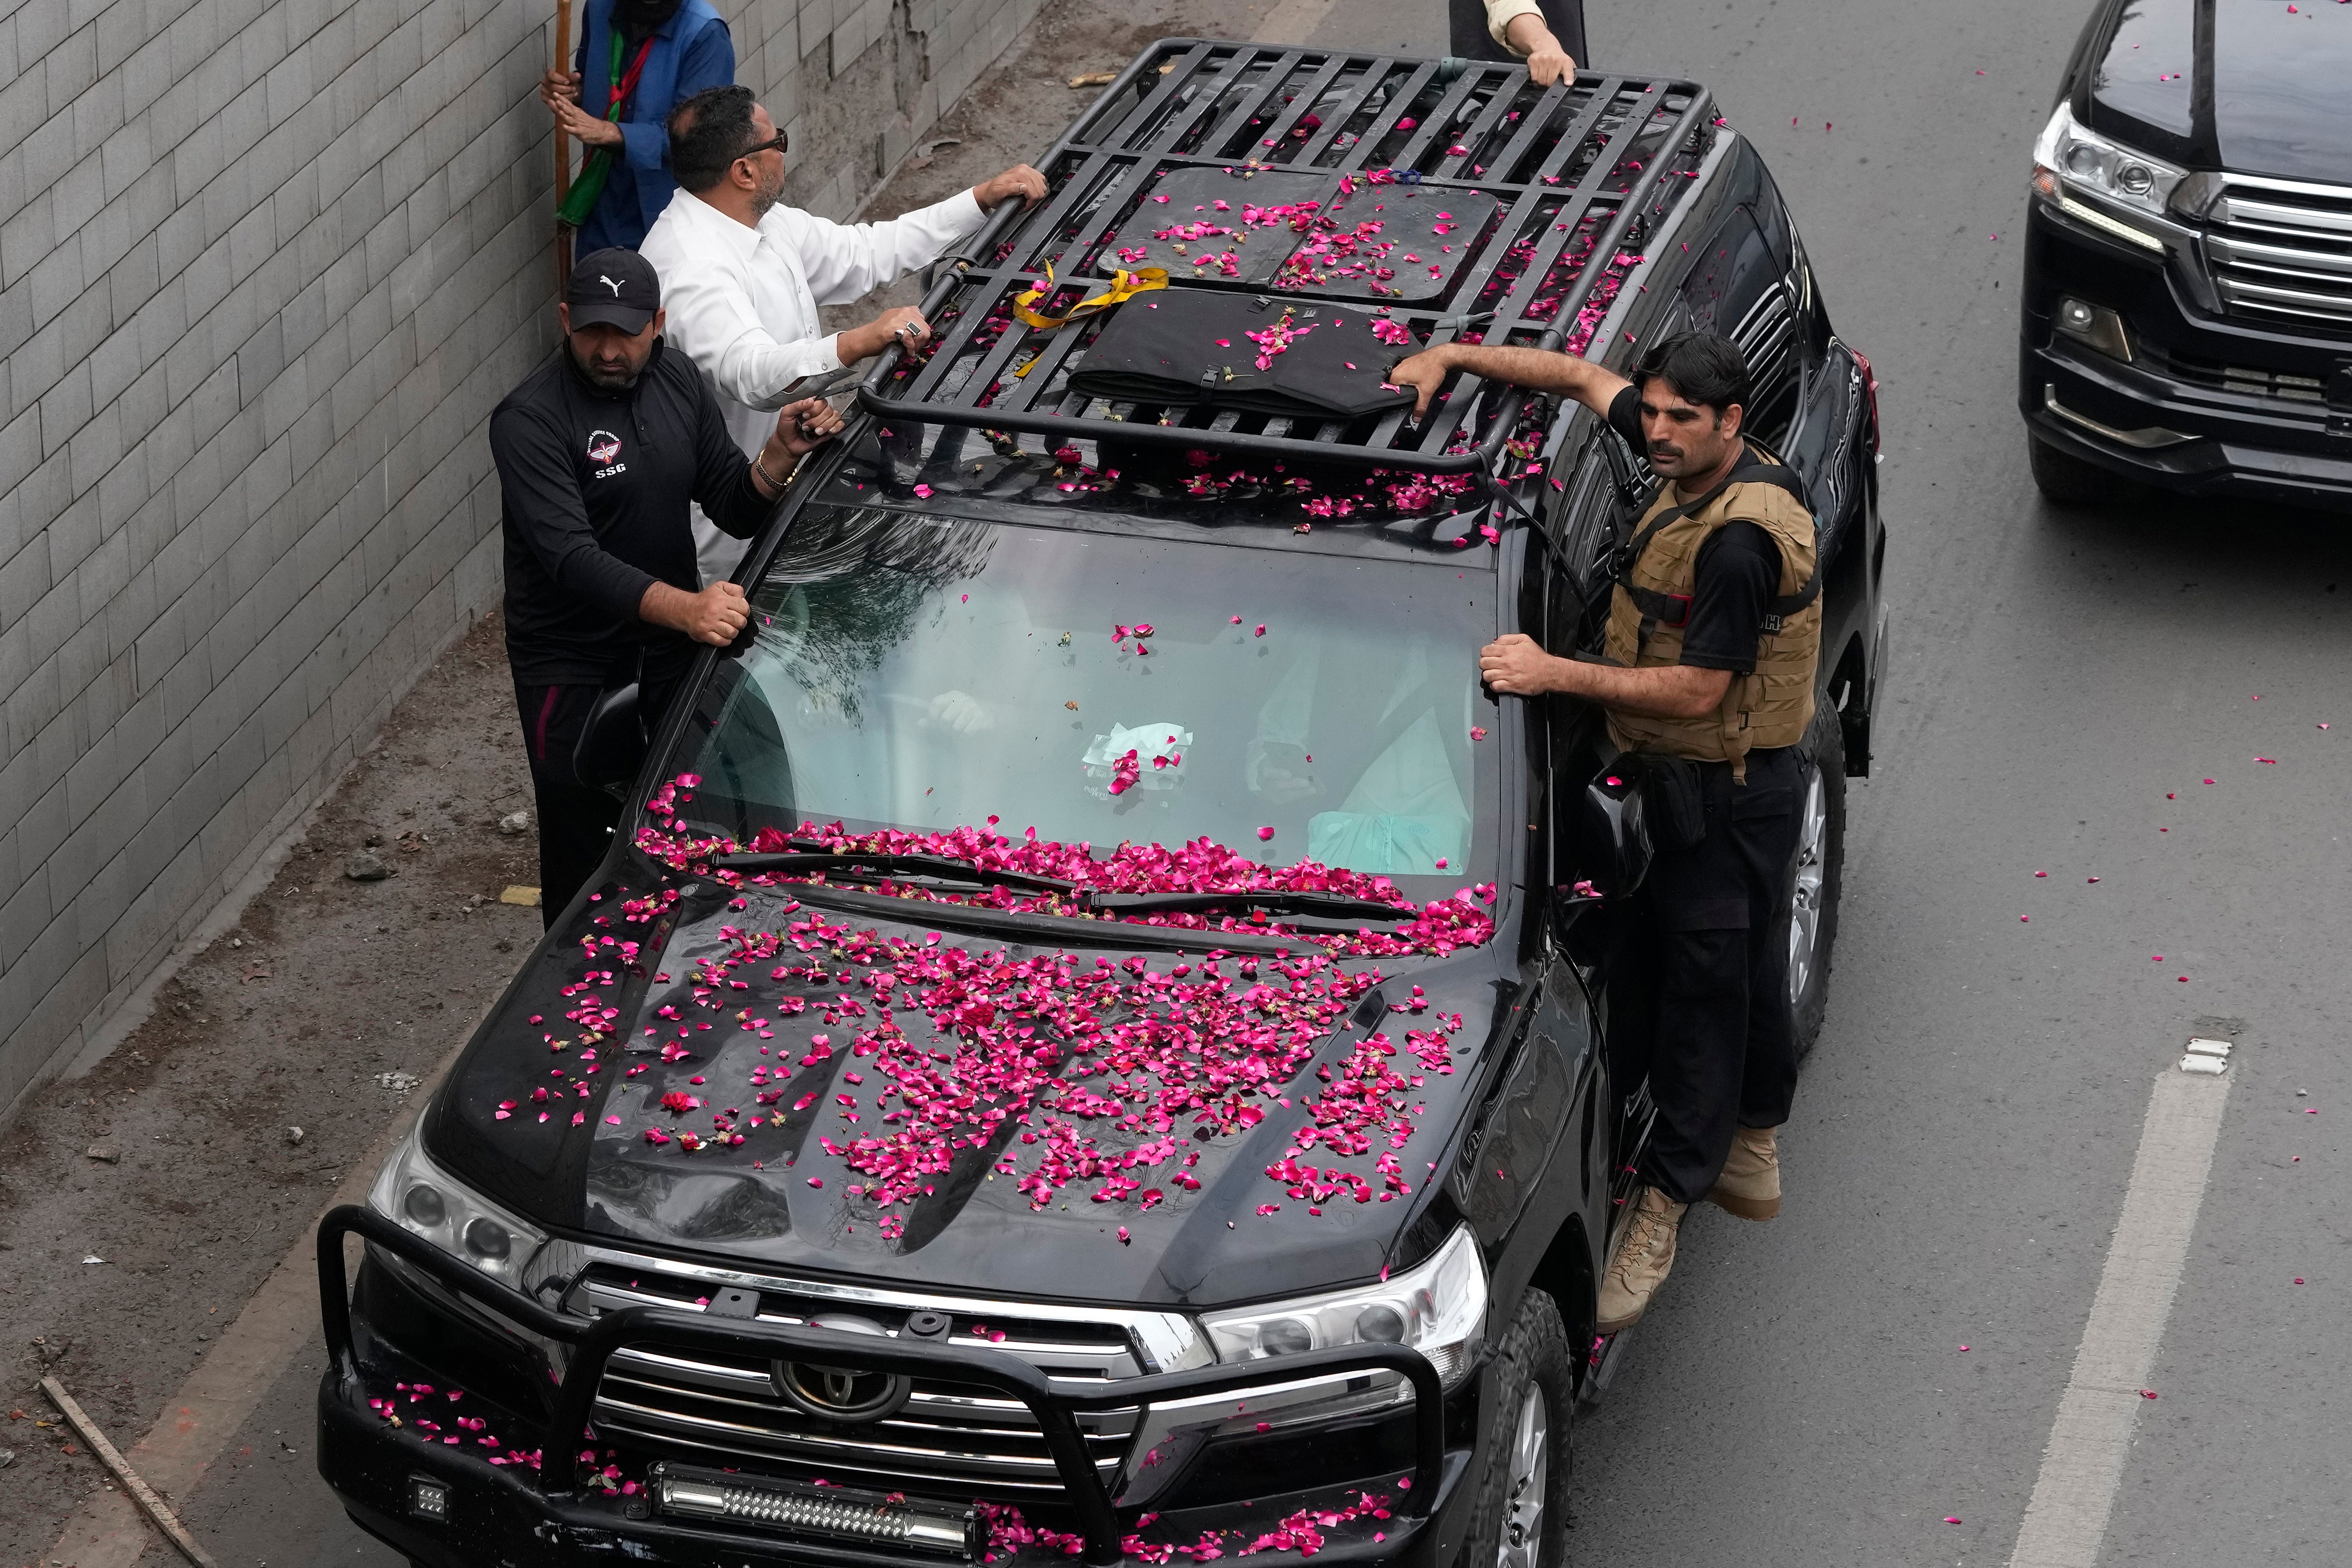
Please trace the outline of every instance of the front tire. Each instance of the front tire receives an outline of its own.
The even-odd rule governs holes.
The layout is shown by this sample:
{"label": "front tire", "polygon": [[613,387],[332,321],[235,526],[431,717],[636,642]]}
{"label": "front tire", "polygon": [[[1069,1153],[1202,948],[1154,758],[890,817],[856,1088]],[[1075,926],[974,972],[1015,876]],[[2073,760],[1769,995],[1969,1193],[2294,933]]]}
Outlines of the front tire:
{"label": "front tire", "polygon": [[1808,763],[1799,809],[1797,846],[1790,865],[1784,904],[1789,949],[1788,978],[1796,1053],[1801,1061],[1811,1052],[1825,1019],[1830,968],[1841,900],[1846,786],[1843,730],[1836,709],[1822,696],[1801,747]]}
{"label": "front tire", "polygon": [[2038,489],[2049,500],[2065,506],[2095,509],[2114,508],[2132,499],[2137,488],[2130,479],[2079,458],[2037,436],[2028,434],[2030,470]]}
{"label": "front tire", "polygon": [[1570,1346],[1558,1307],[1549,1293],[1532,1288],[1527,1290],[1512,1324],[1496,1349],[1490,1378],[1490,1394],[1482,1409],[1483,1449],[1487,1458],[1472,1517],[1475,1522],[1462,1560],[1465,1568],[1567,1568],[1567,1493],[1570,1472],[1570,1428],[1575,1399]]}

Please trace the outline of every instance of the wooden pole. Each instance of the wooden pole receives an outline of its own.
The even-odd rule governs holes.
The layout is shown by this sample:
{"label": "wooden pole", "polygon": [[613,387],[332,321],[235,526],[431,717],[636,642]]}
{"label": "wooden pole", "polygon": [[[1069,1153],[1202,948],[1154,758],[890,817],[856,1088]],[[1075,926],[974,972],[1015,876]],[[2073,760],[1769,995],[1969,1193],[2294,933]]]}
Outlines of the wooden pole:
{"label": "wooden pole", "polygon": [[[555,68],[559,73],[569,73],[572,52],[571,38],[572,10],[571,0],[557,0],[555,36]],[[568,193],[570,174],[567,138],[559,122],[553,133],[555,167],[554,183],[554,202],[559,210]],[[559,221],[555,233],[557,294],[560,298],[568,288],[571,262],[569,237]]]}
{"label": "wooden pole", "polygon": [[50,1400],[90,1447],[99,1459],[115,1475],[152,1523],[194,1568],[218,1568],[215,1562],[180,1522],[170,1508],[127,1463],[101,1430],[54,1377],[43,1377],[38,1384]]}

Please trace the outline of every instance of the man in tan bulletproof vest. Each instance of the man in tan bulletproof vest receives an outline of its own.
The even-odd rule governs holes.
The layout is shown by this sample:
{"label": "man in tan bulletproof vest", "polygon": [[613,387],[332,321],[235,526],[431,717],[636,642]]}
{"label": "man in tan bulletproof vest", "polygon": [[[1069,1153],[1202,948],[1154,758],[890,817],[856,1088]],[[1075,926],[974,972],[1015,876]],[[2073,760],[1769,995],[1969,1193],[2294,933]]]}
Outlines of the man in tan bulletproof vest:
{"label": "man in tan bulletproof vest", "polygon": [[1573,356],[1531,349],[1443,345],[1403,361],[1391,378],[1419,392],[1422,409],[1454,369],[1573,397],[1603,417],[1666,482],[1620,552],[1601,662],[1551,655],[1524,634],[1505,635],[1480,652],[1481,676],[1494,692],[1528,697],[1555,692],[1600,704],[1616,746],[1639,756],[1655,850],[1611,986],[1621,1033],[1647,1047],[1647,1078],[1658,1116],[1640,1168],[1646,1184],[1622,1232],[1599,1295],[1599,1331],[1612,1333],[1637,1321],[1670,1270],[1679,1223],[1689,1204],[1706,1197],[1741,1218],[1770,1219],[1781,1202],[1774,1130],[1788,1118],[1797,1072],[1782,915],[1809,763],[1800,745],[1814,715],[1820,624],[1813,520],[1794,474],[1746,443],[1740,429],[1750,382],[1738,347],[1715,333],[1688,332],[1656,345],[1640,361],[1633,382]]}

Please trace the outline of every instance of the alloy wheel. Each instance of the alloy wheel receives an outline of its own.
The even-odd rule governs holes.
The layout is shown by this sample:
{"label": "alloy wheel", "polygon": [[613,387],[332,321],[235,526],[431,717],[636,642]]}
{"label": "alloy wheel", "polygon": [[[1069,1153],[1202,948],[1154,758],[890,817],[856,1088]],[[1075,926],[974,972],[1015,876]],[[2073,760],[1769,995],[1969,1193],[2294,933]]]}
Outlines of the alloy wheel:
{"label": "alloy wheel", "polygon": [[1790,1000],[1792,1009],[1801,1008],[1812,982],[1818,959],[1826,862],[1828,816],[1826,788],[1819,768],[1813,770],[1808,781],[1799,824],[1800,835],[1793,877],[1788,973]]}
{"label": "alloy wheel", "polygon": [[1523,1395],[1509,1459],[1507,1512],[1498,1549],[1497,1568],[1546,1568],[1538,1560],[1545,1526],[1546,1490],[1549,1464],[1549,1417],[1542,1388],[1531,1382]]}

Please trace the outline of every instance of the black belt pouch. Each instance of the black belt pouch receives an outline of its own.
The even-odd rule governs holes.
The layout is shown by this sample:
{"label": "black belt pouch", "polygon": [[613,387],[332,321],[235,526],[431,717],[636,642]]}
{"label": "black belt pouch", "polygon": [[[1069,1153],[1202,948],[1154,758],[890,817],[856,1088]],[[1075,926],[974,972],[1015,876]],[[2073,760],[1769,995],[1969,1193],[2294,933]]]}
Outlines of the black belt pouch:
{"label": "black belt pouch", "polygon": [[1701,764],[1691,759],[1644,752],[1639,756],[1644,800],[1644,816],[1656,847],[1664,850],[1688,849],[1699,844],[1706,834]]}

